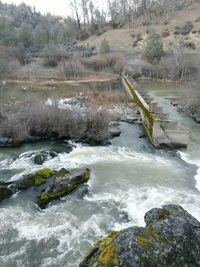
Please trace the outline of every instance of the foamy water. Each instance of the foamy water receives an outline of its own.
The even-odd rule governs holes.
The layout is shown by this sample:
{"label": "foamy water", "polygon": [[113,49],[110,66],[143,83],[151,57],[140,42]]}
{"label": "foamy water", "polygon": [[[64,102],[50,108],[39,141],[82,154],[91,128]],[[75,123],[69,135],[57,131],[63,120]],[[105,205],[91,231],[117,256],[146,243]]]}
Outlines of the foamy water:
{"label": "foamy water", "polygon": [[196,165],[197,169],[196,174],[194,177],[195,181],[196,181],[196,187],[199,191],[200,193],[200,158],[198,159],[192,159],[190,155],[188,153],[180,152],[179,150],[178,154],[179,153],[181,158],[186,162],[190,164],[192,164]]}
{"label": "foamy water", "polygon": [[42,211],[38,209],[33,200],[34,190],[16,194],[11,199],[4,201],[1,205],[0,244],[2,249],[0,253],[0,266],[6,267],[13,266],[33,267],[37,266],[46,267],[77,267],[92,243],[114,230],[122,229],[133,225],[144,226],[144,215],[149,209],[172,203],[180,205],[200,221],[200,146],[199,133],[200,127],[181,115],[174,114],[193,130],[188,150],[178,151],[155,150],[149,143],[147,139],[138,139],[142,132],[141,126],[124,124],[121,125],[122,133],[121,137],[114,139],[112,145],[104,147],[90,147],[72,143],[72,149],[70,153],[63,151],[53,158],[49,157],[43,165],[35,165],[33,158],[42,151],[52,151],[52,144],[46,145],[40,144],[18,149],[0,151],[0,179],[14,180],[18,179],[24,175],[46,167],[58,170],[63,167],[69,169],[87,167],[91,168],[91,178],[89,182],[89,192],[83,199],[75,194],[64,197],[58,202],[50,204],[48,208]]}

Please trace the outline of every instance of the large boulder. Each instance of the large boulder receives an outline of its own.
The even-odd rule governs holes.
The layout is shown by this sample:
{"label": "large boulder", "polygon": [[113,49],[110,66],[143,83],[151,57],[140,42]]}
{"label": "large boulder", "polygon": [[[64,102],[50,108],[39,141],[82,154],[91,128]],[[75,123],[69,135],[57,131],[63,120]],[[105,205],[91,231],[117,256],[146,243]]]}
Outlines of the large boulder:
{"label": "large boulder", "polygon": [[181,207],[176,205],[167,205],[162,208],[153,209],[146,213],[145,216],[146,227],[133,227],[117,232],[113,232],[108,236],[96,242],[80,265],[80,267],[112,267],[116,266],[121,267],[170,267],[174,266],[179,267],[189,266],[191,267],[200,266],[200,222],[193,217]]}
{"label": "large boulder", "polygon": [[38,200],[37,203],[40,208],[44,209],[48,203],[52,201],[60,198],[68,194],[73,191],[81,185],[85,183],[89,180],[90,176],[90,171],[87,167],[87,169],[81,170],[77,170],[70,172],[69,171],[61,173],[60,175],[56,175],[54,181],[38,196]]}

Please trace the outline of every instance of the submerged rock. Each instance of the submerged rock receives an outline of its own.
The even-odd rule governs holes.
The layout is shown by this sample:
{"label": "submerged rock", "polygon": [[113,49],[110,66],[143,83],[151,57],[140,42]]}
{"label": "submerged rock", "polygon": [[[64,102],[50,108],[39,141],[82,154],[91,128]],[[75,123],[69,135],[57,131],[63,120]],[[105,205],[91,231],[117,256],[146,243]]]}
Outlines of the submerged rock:
{"label": "submerged rock", "polygon": [[54,181],[38,196],[38,200],[37,203],[40,208],[44,209],[48,203],[52,201],[60,198],[68,194],[77,188],[82,184],[86,183],[89,180],[90,176],[90,171],[89,169],[86,169],[82,170],[78,170],[71,172],[67,171],[63,171],[60,175],[56,174]]}
{"label": "submerged rock", "polygon": [[189,266],[193,267],[200,266],[200,223],[186,211],[182,207],[175,205],[167,205],[160,209],[156,208],[151,210],[145,214],[146,227],[133,227],[117,232],[113,232],[108,236],[96,242],[80,265],[80,267],[91,267],[95,266],[104,267],[112,267],[116,266],[121,267],[149,267],[154,266],[158,267]]}
{"label": "submerged rock", "polygon": [[53,151],[41,151],[41,152],[35,155],[33,159],[33,162],[38,165],[41,165],[48,160],[53,158],[57,156],[57,153]]}

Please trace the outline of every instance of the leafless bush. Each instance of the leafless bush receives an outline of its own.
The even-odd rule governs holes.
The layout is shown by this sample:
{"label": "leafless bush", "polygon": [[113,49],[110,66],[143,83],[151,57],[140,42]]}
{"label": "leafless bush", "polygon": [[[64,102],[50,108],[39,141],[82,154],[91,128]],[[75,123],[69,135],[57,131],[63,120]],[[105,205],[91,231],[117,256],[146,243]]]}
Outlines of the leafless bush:
{"label": "leafless bush", "polygon": [[72,79],[83,77],[88,75],[93,74],[96,72],[104,72],[115,73],[119,74],[123,69],[125,62],[122,56],[118,55],[106,55],[102,56],[98,55],[99,56],[93,56],[89,58],[85,58],[73,57],[67,60],[60,62],[59,65],[60,71],[64,77],[69,78],[74,78]]}
{"label": "leafless bush", "polygon": [[43,49],[42,55],[44,58],[44,66],[56,67],[60,61],[65,59],[69,56],[66,50],[63,46],[49,45]]}
{"label": "leafless bush", "polygon": [[93,112],[89,112],[87,115],[87,137],[89,140],[89,142],[96,142],[98,139],[100,143],[104,140],[105,140],[109,138],[109,127],[110,117],[106,111],[104,110],[100,110]]}
{"label": "leafless bush", "polygon": [[51,106],[46,106],[42,103],[16,106],[10,107],[5,107],[1,108],[1,111],[3,119],[0,124],[0,137],[6,137],[12,139],[14,144],[19,144],[27,141],[34,137],[41,139],[48,139],[52,138],[57,139],[68,139],[81,140],[89,142],[91,138],[93,142],[102,143],[108,138],[108,125],[111,119],[108,112],[100,110],[89,110],[84,112],[67,109],[60,109],[56,103]]}
{"label": "leafless bush", "polygon": [[68,78],[72,78],[74,79],[78,77],[78,78],[82,77],[91,73],[81,62],[81,60],[77,58],[73,58],[66,61],[61,62],[59,66],[61,71],[64,76],[64,77]]}
{"label": "leafless bush", "polygon": [[119,55],[107,55],[103,56],[94,56],[85,60],[82,61],[83,65],[87,68],[96,72],[99,72],[109,70],[109,72],[119,73],[121,72],[123,68],[125,63],[123,57]]}
{"label": "leafless bush", "polygon": [[182,103],[181,107],[184,112],[191,117],[196,121],[200,123],[200,99],[199,86],[197,89],[195,85],[195,88],[191,88],[190,90],[190,94],[186,92],[187,93],[182,94]]}
{"label": "leafless bush", "polygon": [[194,42],[192,41],[184,41],[183,46],[184,47],[188,49],[190,49],[195,50],[196,48],[196,46]]}
{"label": "leafless bush", "polygon": [[0,79],[4,78],[6,76],[10,73],[10,68],[9,64],[11,60],[10,50],[5,47],[0,45]]}

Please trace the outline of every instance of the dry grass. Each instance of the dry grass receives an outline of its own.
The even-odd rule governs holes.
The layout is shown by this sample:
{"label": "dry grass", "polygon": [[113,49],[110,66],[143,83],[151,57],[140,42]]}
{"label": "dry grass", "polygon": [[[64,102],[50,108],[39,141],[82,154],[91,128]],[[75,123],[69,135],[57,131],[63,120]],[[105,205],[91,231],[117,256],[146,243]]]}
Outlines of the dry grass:
{"label": "dry grass", "polygon": [[85,112],[59,109],[56,102],[51,106],[45,106],[44,103],[19,105],[11,106],[5,106],[1,107],[0,122],[0,136],[10,138],[13,140],[13,144],[20,144],[30,139],[30,137],[37,137],[41,139],[71,139],[86,142],[91,142],[100,143],[104,142],[109,138],[108,127],[111,118],[110,117],[109,113],[104,110],[99,110],[95,109],[86,111]]}
{"label": "dry grass", "polygon": [[[113,30],[113,29],[107,31],[100,36],[95,35],[90,37],[86,40],[80,43],[80,45],[86,45],[88,44],[92,46],[96,46],[97,50],[98,50],[103,39],[106,39],[111,49],[115,48],[122,49],[133,48],[133,38],[130,36],[134,33],[136,35],[141,33],[144,40],[146,36],[146,31],[148,27],[143,25],[144,21],[144,16],[134,19],[134,24],[129,27],[127,26],[126,28]],[[172,33],[174,30],[176,26],[180,26],[188,20],[192,20],[190,21],[194,22],[194,29],[198,30],[200,27],[200,21],[198,20],[199,16],[199,11],[200,3],[195,3],[188,9],[184,9],[177,12],[169,18],[169,22],[167,25],[165,24],[166,18],[165,16],[157,17],[152,17],[150,23],[152,25],[154,25],[155,30],[161,34],[163,31],[168,30]],[[176,43],[176,37],[172,34],[170,37],[166,38],[165,43],[167,46],[171,42]],[[197,35],[196,37],[191,35],[192,40],[200,43],[200,39]],[[141,46],[143,43],[141,41]]]}
{"label": "dry grass", "polygon": [[111,108],[115,105],[121,103],[125,103],[128,105],[129,100],[124,91],[122,88],[119,88],[115,90],[88,90],[85,95],[89,97],[89,101],[88,105],[91,107],[96,108],[100,106],[106,108]]}

